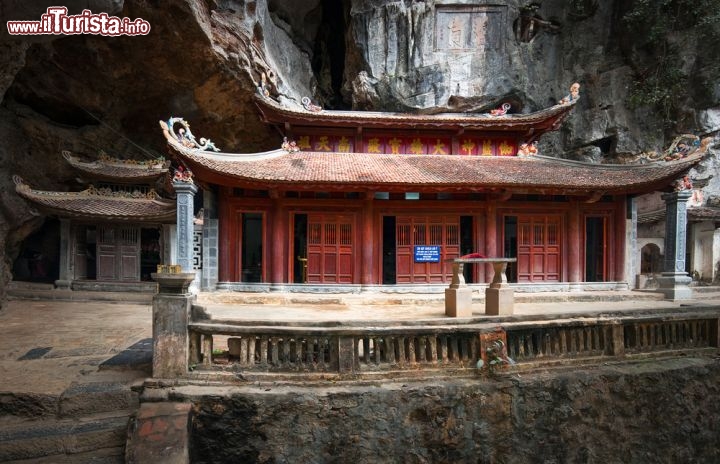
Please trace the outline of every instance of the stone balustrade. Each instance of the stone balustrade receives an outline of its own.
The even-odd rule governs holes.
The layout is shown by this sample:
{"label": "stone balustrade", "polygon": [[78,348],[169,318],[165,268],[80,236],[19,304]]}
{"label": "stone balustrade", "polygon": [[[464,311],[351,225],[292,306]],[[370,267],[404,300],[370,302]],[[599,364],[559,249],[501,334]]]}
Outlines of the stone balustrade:
{"label": "stone balustrade", "polygon": [[215,320],[199,306],[192,306],[193,296],[187,289],[195,274],[156,275],[160,289],[153,302],[153,330],[154,342],[153,377],[160,379],[183,379],[187,381],[231,381],[257,379],[303,379],[322,378],[345,379],[370,379],[434,375],[475,375],[480,358],[488,366],[488,354],[498,355],[498,348],[521,369],[546,365],[582,362],[595,362],[652,355],[660,356],[694,352],[716,351],[719,347],[720,308],[711,306],[656,311],[651,314],[630,312],[552,320],[548,318],[504,317],[490,319],[483,317],[465,320],[441,319],[425,322],[403,321],[378,321],[372,324],[286,323],[279,322],[274,325],[259,325],[237,320]]}

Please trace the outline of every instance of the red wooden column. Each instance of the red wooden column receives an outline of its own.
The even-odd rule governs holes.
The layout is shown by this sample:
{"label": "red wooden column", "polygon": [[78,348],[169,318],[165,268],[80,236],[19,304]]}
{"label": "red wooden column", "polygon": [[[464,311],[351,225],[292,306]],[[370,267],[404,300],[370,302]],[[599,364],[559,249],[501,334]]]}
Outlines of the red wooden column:
{"label": "red wooden column", "polygon": [[285,210],[280,197],[280,192],[272,189],[269,193],[272,200],[272,211],[273,217],[272,224],[272,241],[270,245],[270,249],[272,258],[271,269],[271,283],[278,284],[285,282],[286,251],[287,237],[287,219]]}
{"label": "red wooden column", "polygon": [[361,285],[370,285],[374,283],[373,275],[374,249],[375,245],[374,236],[374,192],[366,192],[363,204],[362,218],[361,221],[362,225],[361,244]]}
{"label": "red wooden column", "polygon": [[[499,256],[499,252],[497,244],[497,238],[499,233],[497,219],[497,211],[494,205],[490,204],[488,207],[485,225],[485,255],[490,258]],[[495,272],[487,267],[491,264],[486,264],[485,281],[489,283]]]}
{"label": "red wooden column", "polygon": [[[475,244],[473,250],[482,250],[483,246],[486,242],[486,234],[487,232],[485,226],[487,222],[486,215],[477,215],[475,218],[475,223],[474,228],[476,232],[477,236]],[[478,265],[476,267],[477,277],[477,282],[485,282],[486,276],[485,270],[486,266]]]}
{"label": "red wooden column", "polygon": [[577,283],[582,282],[583,278],[581,258],[581,237],[582,231],[580,213],[580,203],[576,200],[571,200],[568,221],[568,251],[567,255],[568,263],[568,282],[573,283]]}
{"label": "red wooden column", "polygon": [[627,220],[626,222],[627,201],[625,196],[620,196],[616,198],[616,207],[614,224],[615,222],[615,255],[614,276],[610,276],[612,280],[618,282],[622,282],[626,280],[625,271],[625,264],[626,236]]}

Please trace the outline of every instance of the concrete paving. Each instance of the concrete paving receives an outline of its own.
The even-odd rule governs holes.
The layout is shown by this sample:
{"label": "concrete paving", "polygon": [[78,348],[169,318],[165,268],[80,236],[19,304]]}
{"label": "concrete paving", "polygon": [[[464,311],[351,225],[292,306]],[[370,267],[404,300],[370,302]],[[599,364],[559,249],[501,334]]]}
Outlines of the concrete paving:
{"label": "concrete paving", "polygon": [[[110,382],[141,382],[147,375],[152,332],[152,309],[150,304],[63,301],[43,299],[37,294],[34,300],[10,300],[0,311],[0,397],[10,392],[56,396],[67,395],[74,385]],[[334,321],[453,320],[444,316],[444,304],[441,295],[408,295],[351,294],[343,295],[217,293],[200,294],[197,303],[207,307],[214,318],[256,321],[320,322]],[[514,313],[528,317],[554,315],[560,318],[572,315],[602,312],[645,310],[713,305],[720,304],[720,293],[697,293],[698,299],[680,302],[663,301],[658,294],[646,294],[635,292],[586,292],[571,294],[519,294]],[[482,300],[477,294],[473,318],[484,318]]]}

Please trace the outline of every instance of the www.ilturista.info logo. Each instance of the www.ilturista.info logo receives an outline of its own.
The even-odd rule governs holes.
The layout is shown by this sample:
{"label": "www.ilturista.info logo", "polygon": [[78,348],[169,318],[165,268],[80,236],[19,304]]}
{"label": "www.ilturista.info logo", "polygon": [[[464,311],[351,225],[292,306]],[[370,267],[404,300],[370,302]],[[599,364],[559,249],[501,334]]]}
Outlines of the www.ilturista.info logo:
{"label": "www.ilturista.info logo", "polygon": [[106,13],[93,14],[90,10],[84,9],[80,15],[68,15],[66,7],[56,7],[48,7],[46,13],[41,15],[41,21],[7,21],[7,27],[10,35],[35,35],[48,34],[65,35],[88,34],[108,36],[135,35],[147,35],[151,28],[150,23],[140,18],[132,20],[126,17],[122,18],[110,16]]}

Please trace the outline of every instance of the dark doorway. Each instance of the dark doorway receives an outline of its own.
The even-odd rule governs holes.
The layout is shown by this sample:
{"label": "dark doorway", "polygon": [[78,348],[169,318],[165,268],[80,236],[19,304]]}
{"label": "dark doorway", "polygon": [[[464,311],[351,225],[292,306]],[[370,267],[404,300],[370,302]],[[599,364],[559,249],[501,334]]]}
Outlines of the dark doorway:
{"label": "dark doorway", "polygon": [[294,250],[293,283],[307,283],[307,214],[295,214],[294,219],[294,235],[293,248]]}
{"label": "dark doorway", "polygon": [[606,221],[604,217],[586,217],[586,226],[585,267],[585,282],[600,282],[605,281],[607,276],[606,271],[605,246],[605,227]]}
{"label": "dark doorway", "polygon": [[59,276],[60,221],[49,217],[38,230],[30,235],[24,240],[20,254],[13,264],[13,278],[18,281],[39,282],[54,282]]}
{"label": "dark doorway", "polygon": [[[460,238],[461,242],[460,244],[461,248],[460,255],[465,255],[476,252],[474,249],[473,220],[473,216],[460,216]],[[464,276],[466,283],[474,283],[474,272],[475,264],[464,264]]]}
{"label": "dark doorway", "polygon": [[241,260],[242,265],[241,272],[243,282],[262,282],[262,225],[263,219],[261,213],[242,213],[242,220]]}
{"label": "dark doorway", "polygon": [[[508,257],[513,258],[517,257],[517,216],[504,216],[504,242],[503,247],[504,257]],[[508,282],[517,282],[517,263],[508,263],[507,268],[506,275],[508,279]]]}
{"label": "dark doorway", "polygon": [[388,285],[396,284],[396,220],[395,216],[383,216],[383,223],[382,257],[382,283]]}
{"label": "dark doorway", "polygon": [[141,228],[141,281],[152,281],[151,273],[156,272],[157,266],[161,261],[160,234],[159,228]]}

